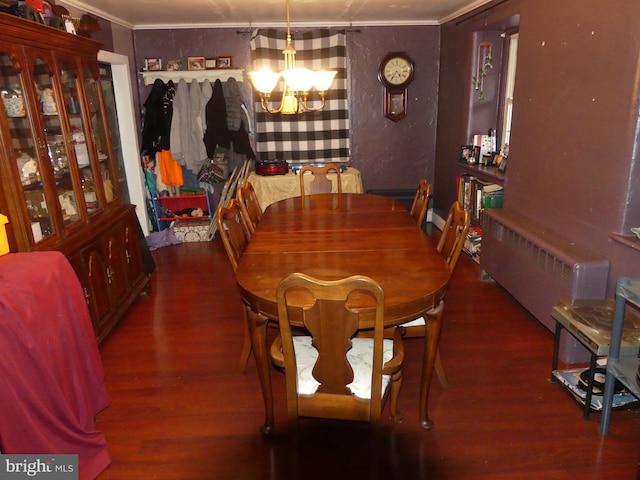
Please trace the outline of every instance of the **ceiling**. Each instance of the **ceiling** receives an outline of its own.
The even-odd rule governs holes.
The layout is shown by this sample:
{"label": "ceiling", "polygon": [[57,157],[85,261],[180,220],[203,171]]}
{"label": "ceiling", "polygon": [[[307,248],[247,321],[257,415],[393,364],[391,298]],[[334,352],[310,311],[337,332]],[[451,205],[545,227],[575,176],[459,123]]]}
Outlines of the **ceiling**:
{"label": "ceiling", "polygon": [[[61,0],[61,4],[80,9],[120,25],[135,29],[166,28],[182,28],[202,26],[221,27],[286,26],[286,0]],[[336,26],[349,25],[398,25],[439,24],[456,17],[486,3],[491,0],[290,0],[291,25],[311,25]]]}

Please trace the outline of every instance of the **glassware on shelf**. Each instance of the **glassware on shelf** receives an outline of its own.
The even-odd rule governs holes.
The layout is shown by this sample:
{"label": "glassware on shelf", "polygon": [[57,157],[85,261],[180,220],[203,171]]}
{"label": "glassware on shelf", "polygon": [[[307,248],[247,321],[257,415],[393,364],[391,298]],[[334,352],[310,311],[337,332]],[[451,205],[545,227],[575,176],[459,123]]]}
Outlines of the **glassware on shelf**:
{"label": "glassware on shelf", "polygon": [[80,216],[78,211],[76,199],[73,190],[59,190],[58,198],[61,206],[63,217],[64,223],[67,224],[79,220]]}
{"label": "glassware on shelf", "polygon": [[62,135],[54,135],[53,137],[49,136],[47,139],[48,151],[52,166],[55,175],[59,175],[68,171],[68,165],[66,152]]}
{"label": "glassware on shelf", "polygon": [[82,184],[82,188],[85,201],[87,207],[87,211],[90,213],[97,210],[99,206],[96,190],[95,184],[91,176],[83,177]]}
{"label": "glassware on shelf", "polygon": [[39,89],[39,99],[41,106],[42,113],[45,115],[58,115],[58,110],[57,105],[54,98],[53,89],[49,87]]}
{"label": "glassware on shelf", "polygon": [[84,132],[77,128],[74,128],[72,135],[77,162],[79,167],[87,167],[90,163],[86,140]]}
{"label": "glassware on shelf", "polygon": [[7,117],[14,118],[25,117],[26,113],[24,107],[24,102],[20,87],[14,85],[13,87],[3,88],[0,92]]}
{"label": "glassware on shelf", "polygon": [[31,228],[34,239],[36,243],[49,236],[53,233],[51,226],[51,222],[46,204],[44,193],[41,189],[34,191],[29,191],[25,192],[26,205],[28,210],[31,223]]}
{"label": "glassware on shelf", "polygon": [[23,184],[27,184],[35,182],[40,180],[40,174],[37,163],[32,156],[25,152],[20,151],[17,156],[16,160],[18,168],[21,174],[22,182]]}

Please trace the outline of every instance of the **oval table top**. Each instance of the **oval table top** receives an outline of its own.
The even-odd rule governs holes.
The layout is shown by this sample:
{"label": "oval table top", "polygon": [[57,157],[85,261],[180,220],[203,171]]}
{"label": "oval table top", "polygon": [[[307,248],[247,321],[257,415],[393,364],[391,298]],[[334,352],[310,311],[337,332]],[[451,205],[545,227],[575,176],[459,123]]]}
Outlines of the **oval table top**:
{"label": "oval table top", "polygon": [[300,272],[326,280],[334,280],[357,274],[371,277],[381,285],[385,293],[385,323],[390,326],[418,317],[439,304],[450,273],[448,266],[428,236],[418,228],[402,204],[396,200],[376,195],[343,193],[314,195],[287,199],[274,203],[268,207],[240,262],[236,276],[243,298],[252,310],[277,321],[276,288],[280,280],[292,273]]}

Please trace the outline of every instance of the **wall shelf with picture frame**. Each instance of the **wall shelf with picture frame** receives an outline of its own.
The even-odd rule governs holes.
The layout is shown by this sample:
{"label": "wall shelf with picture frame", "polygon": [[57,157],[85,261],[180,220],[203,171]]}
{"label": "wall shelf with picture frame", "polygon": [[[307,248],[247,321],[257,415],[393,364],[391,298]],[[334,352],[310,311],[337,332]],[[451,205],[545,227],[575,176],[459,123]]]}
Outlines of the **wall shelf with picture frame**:
{"label": "wall shelf with picture frame", "polygon": [[184,78],[188,83],[194,80],[201,82],[207,79],[213,82],[218,78],[223,82],[233,77],[239,82],[244,81],[244,69],[217,69],[213,70],[191,70],[169,71],[153,71],[139,72],[142,76],[145,85],[152,85],[157,78],[166,83],[170,80],[177,82]]}

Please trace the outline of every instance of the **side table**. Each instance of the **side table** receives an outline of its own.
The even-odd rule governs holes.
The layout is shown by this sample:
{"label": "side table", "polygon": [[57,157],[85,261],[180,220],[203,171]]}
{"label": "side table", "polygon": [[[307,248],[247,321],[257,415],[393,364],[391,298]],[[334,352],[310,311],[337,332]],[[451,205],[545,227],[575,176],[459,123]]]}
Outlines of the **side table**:
{"label": "side table", "polygon": [[609,431],[615,384],[617,378],[636,398],[640,398],[640,360],[637,353],[625,351],[625,346],[631,341],[639,341],[637,330],[629,328],[630,315],[627,309],[627,303],[640,308],[640,278],[630,278],[622,277],[618,279],[616,290],[615,309],[611,337],[611,343],[607,367],[600,430],[600,435],[607,435]]}
{"label": "side table", "polygon": [[[590,351],[590,357],[589,374],[587,380],[586,395],[583,412],[583,418],[588,421],[592,405],[592,400],[594,381],[597,359],[601,357],[607,357],[610,353],[610,348],[615,302],[612,298],[607,300],[559,300],[552,310],[552,316],[556,321],[555,338],[551,380],[554,384],[559,376],[558,365],[558,357],[561,333],[564,328]],[[622,348],[626,355],[637,355],[639,341],[631,340],[624,342]],[[640,319],[635,315],[632,324],[640,327]]]}

